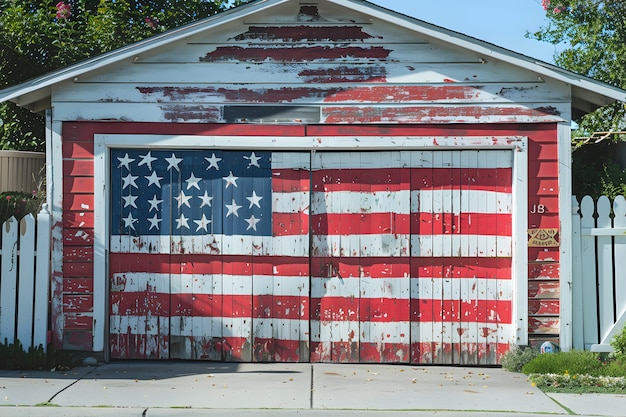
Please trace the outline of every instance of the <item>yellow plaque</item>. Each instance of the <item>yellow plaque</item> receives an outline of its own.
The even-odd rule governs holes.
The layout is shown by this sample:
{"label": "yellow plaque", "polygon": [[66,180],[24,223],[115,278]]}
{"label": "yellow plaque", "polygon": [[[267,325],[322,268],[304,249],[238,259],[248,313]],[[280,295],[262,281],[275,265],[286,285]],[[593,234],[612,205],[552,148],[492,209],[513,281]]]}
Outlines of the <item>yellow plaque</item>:
{"label": "yellow plaque", "polygon": [[559,243],[556,238],[556,236],[559,232],[559,228],[545,228],[541,229],[529,229],[528,231],[529,239],[528,243],[528,247],[560,247]]}

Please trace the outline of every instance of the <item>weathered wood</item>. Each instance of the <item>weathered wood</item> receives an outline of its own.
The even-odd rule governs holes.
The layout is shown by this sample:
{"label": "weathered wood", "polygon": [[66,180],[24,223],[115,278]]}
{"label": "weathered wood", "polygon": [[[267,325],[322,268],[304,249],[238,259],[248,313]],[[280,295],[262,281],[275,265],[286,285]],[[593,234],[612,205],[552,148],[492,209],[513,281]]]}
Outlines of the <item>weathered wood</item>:
{"label": "weathered wood", "polygon": [[36,221],[32,214],[28,214],[18,223],[14,216],[2,225],[2,237],[0,249],[0,339],[11,344],[18,340],[27,351],[31,347],[43,346],[46,350],[48,337],[48,315],[50,270],[49,266],[50,254],[49,235],[50,231],[49,216],[45,203]]}
{"label": "weathered wood", "polygon": [[12,344],[15,340],[16,319],[17,311],[17,304],[18,300],[17,295],[18,261],[18,222],[14,217],[10,217],[2,226],[1,254],[0,271],[1,275],[0,286],[0,339]]}

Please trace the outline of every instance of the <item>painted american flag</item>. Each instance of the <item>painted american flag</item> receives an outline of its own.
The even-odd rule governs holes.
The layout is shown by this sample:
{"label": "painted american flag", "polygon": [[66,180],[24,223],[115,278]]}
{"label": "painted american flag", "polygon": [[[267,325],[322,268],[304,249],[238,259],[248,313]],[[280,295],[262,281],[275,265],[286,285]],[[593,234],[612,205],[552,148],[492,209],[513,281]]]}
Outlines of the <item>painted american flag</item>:
{"label": "painted american flag", "polygon": [[183,358],[187,359],[362,362],[454,362],[495,363],[495,355],[507,350],[511,337],[511,255],[512,175],[510,151],[316,152],[255,152],[201,150],[113,150],[111,156],[111,342],[113,357]]}

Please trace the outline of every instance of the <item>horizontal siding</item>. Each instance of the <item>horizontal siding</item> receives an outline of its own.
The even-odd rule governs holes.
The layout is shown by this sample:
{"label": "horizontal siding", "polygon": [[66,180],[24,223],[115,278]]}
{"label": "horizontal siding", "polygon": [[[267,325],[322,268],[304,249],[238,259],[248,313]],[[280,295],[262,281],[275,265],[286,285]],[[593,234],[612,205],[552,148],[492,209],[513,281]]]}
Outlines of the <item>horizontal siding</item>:
{"label": "horizontal siding", "polygon": [[134,58],[108,70],[78,77],[53,91],[56,120],[118,120],[144,122],[229,123],[377,124],[517,123],[556,122],[569,119],[571,96],[570,87],[562,83],[547,82],[533,73],[390,24],[384,21],[354,14],[327,3],[302,8],[316,10],[310,17],[303,17],[299,2],[291,2],[272,8],[272,14],[259,19],[234,21],[210,33],[201,34]]}

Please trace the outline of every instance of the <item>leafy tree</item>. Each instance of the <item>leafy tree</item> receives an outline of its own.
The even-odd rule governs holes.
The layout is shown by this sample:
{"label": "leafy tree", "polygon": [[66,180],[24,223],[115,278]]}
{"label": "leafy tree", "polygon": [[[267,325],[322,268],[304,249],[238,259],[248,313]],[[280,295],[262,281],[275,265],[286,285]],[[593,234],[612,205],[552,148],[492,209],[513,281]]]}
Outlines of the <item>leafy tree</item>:
{"label": "leafy tree", "polygon": [[[244,0],[115,0],[57,0],[40,2],[25,0],[0,0],[0,88],[4,88],[100,54],[215,14],[227,8],[249,2]],[[2,103],[0,107],[0,149],[44,150],[44,124],[42,116],[30,112],[11,103]]]}
{"label": "leafy tree", "polygon": [[[617,87],[626,88],[626,0],[541,0],[548,19],[548,25],[532,35],[536,39],[556,44],[567,44],[567,48],[555,56],[555,63],[559,66],[577,73],[589,76]],[[626,193],[626,170],[618,164],[615,158],[615,147],[607,143],[603,146],[591,145],[577,146],[574,153],[574,191],[580,198],[586,193],[596,197],[603,194],[613,196]],[[589,137],[595,132],[618,132],[626,130],[625,116],[626,110],[623,103],[617,102],[611,105],[605,106],[577,120],[578,128],[573,133],[574,138]],[[623,135],[609,135],[606,142],[624,140]]]}

